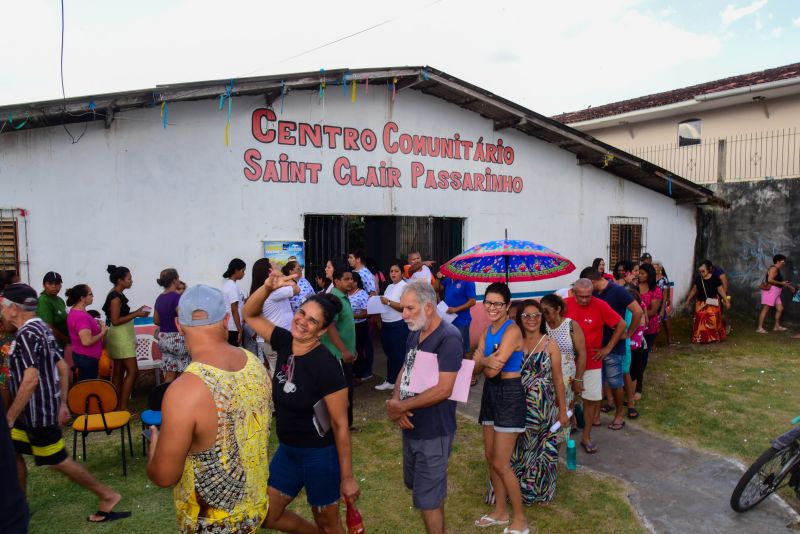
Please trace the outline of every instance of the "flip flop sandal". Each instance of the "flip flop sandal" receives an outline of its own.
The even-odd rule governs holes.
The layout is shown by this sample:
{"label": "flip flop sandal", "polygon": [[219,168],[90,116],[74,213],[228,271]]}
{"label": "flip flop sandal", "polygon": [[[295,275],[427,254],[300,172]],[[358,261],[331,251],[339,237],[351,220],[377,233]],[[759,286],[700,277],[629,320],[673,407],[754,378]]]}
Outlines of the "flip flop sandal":
{"label": "flip flop sandal", "polygon": [[104,518],[98,521],[94,521],[87,517],[87,521],[94,523],[100,523],[113,521],[130,517],[132,513],[128,511],[124,512],[116,512],[114,511],[110,512],[98,511],[94,515]]}
{"label": "flip flop sandal", "polygon": [[610,412],[615,409],[614,408],[608,404],[604,404],[601,408],[601,412],[606,413]]}
{"label": "flip flop sandal", "polygon": [[475,526],[481,528],[489,527],[494,526],[500,526],[508,524],[510,520],[499,520],[491,517],[490,515],[486,514],[479,519],[474,522]]}
{"label": "flip flop sandal", "polygon": [[612,422],[607,428],[611,430],[616,431],[623,429],[626,425],[625,421],[620,422],[622,423],[614,423]]}
{"label": "flip flop sandal", "polygon": [[581,442],[581,445],[587,454],[594,454],[598,452],[598,450],[596,446],[591,442],[588,444]]}
{"label": "flip flop sandal", "polygon": [[633,419],[634,419],[638,418],[640,414],[639,413],[635,408],[628,408],[628,418]]}
{"label": "flip flop sandal", "polygon": [[601,425],[601,423],[597,422],[598,423],[593,423],[592,426],[595,427],[600,427]]}

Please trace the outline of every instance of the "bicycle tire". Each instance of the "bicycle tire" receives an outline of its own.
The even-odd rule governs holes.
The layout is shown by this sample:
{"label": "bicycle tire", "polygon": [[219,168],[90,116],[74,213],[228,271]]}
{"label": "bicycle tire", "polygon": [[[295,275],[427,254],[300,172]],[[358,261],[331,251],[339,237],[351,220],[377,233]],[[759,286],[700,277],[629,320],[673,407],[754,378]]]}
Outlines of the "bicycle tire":
{"label": "bicycle tire", "polygon": [[[779,472],[788,461],[793,460],[798,451],[793,454],[786,454],[797,448],[795,443],[781,449],[770,448],[760,455],[758,459],[751,465],[741,478],[733,492],[730,501],[730,505],[733,510],[740,513],[750,510],[777,490],[788,473],[776,480],[770,480],[767,485],[767,491],[761,491],[753,498],[749,500],[743,498],[745,491],[756,476],[760,476],[762,467],[779,455],[785,455],[785,457],[775,469]],[[767,476],[758,481],[763,485],[765,480],[774,475],[774,473],[768,473]]]}

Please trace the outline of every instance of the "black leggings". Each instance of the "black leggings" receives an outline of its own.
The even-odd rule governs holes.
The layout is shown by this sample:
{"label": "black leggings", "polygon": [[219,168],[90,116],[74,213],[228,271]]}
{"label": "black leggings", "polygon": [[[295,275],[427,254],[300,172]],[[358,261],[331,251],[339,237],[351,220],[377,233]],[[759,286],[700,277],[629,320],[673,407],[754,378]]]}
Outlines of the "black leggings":
{"label": "black leggings", "polygon": [[646,344],[646,348],[642,348],[632,351],[631,356],[631,364],[630,373],[631,379],[636,381],[636,392],[641,394],[643,383],[643,376],[649,360],[649,354],[652,346],[655,341],[657,334],[646,334],[644,337]]}
{"label": "black leggings", "polygon": [[343,371],[346,381],[348,392],[348,423],[351,428],[353,425],[353,404],[354,382],[354,377],[353,364],[342,361],[342,365]]}

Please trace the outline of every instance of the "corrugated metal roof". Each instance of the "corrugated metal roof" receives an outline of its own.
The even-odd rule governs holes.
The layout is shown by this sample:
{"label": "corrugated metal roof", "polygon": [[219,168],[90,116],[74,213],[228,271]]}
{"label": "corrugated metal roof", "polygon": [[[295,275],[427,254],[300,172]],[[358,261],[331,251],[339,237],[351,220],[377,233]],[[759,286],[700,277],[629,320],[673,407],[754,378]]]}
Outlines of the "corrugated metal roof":
{"label": "corrugated metal roof", "polygon": [[[373,69],[339,69],[324,72],[327,85],[341,85],[345,76],[355,75],[358,84],[368,78],[371,84],[397,81],[397,91],[415,90],[443,99],[493,121],[496,130],[511,128],[554,145],[576,155],[579,164],[591,165],[684,203],[721,203],[711,191],[644,160],[602,142],[589,135],[431,67],[416,66]],[[6,124],[1,134],[6,135],[35,128],[99,120],[103,120],[109,128],[115,115],[133,109],[160,106],[162,102],[176,102],[218,98],[230,89],[232,80],[215,80],[187,83],[160,85],[153,88],[0,107],[0,117],[10,117],[12,126]],[[318,91],[322,72],[310,72],[246,78],[233,80],[232,96],[263,95],[267,104],[271,104],[285,91]]]}

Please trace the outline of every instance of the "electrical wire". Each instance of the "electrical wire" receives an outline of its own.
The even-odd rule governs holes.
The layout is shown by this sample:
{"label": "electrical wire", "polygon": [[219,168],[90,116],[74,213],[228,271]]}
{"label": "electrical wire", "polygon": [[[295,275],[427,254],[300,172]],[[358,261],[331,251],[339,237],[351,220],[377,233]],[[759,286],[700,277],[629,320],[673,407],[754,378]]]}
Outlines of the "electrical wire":
{"label": "electrical wire", "polygon": [[87,131],[88,127],[88,122],[84,122],[83,130],[77,138],[71,133],[67,126],[63,121],[64,115],[68,114],[74,116],[66,112],[66,98],[64,80],[64,43],[65,29],[64,0],[61,0],[61,35],[60,58],[60,77],[62,92],[63,103],[62,106],[62,126],[67,134],[71,138],[72,144],[76,144],[80,141]]}

